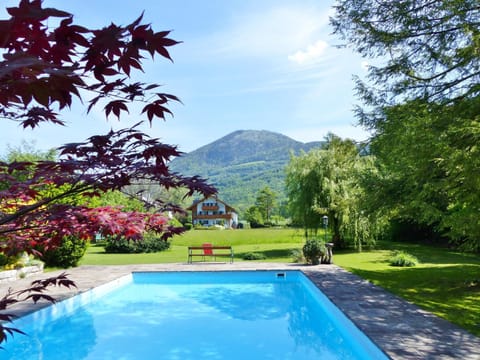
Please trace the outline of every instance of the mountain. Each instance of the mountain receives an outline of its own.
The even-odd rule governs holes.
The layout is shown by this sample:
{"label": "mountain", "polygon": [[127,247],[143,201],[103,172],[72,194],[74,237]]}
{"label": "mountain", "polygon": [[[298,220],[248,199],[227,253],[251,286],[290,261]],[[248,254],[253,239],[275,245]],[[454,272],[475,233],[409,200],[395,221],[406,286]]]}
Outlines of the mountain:
{"label": "mountain", "polygon": [[264,130],[240,130],[229,134],[213,142],[173,160],[170,165],[171,169],[184,175],[199,175],[207,179],[217,187],[221,199],[238,210],[243,211],[254,204],[257,192],[267,185],[278,194],[278,203],[286,200],[284,189],[285,167],[289,161],[291,152],[298,155],[302,150],[306,152],[313,148],[322,146],[322,142],[315,142],[303,143],[292,139],[282,134]]}

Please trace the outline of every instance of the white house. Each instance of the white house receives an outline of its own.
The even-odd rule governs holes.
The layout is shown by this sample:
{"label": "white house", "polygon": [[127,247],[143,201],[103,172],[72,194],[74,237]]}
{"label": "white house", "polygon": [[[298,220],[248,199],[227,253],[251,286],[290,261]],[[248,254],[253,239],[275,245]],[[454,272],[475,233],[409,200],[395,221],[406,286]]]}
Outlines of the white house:
{"label": "white house", "polygon": [[192,212],[192,221],[193,225],[199,224],[203,226],[207,226],[221,225],[227,228],[236,228],[238,224],[238,215],[235,209],[219,199],[215,196],[211,196],[200,200],[196,200],[190,207],[186,208]]}

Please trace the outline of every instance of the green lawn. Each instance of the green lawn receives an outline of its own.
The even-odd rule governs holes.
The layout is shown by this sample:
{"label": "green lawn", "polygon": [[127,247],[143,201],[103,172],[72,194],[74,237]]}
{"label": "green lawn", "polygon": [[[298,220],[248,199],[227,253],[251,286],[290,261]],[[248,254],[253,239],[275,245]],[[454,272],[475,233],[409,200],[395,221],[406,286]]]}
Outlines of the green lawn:
{"label": "green lawn", "polygon": [[[459,253],[435,247],[401,243],[380,243],[377,250],[359,252],[342,252],[334,254],[334,263],[378,285],[399,296],[468,330],[480,337],[480,256]],[[187,246],[208,242],[218,245],[233,245],[236,261],[241,260],[243,254],[250,252],[262,253],[268,258],[261,261],[282,262],[293,262],[292,251],[301,248],[304,241],[302,232],[294,229],[245,229],[220,231],[204,230],[195,230],[174,238],[171,248],[164,252],[149,254],[105,254],[102,247],[92,245],[82,260],[80,265],[95,264],[106,265],[152,263],[187,262]],[[400,268],[389,266],[388,259],[392,250],[404,250],[418,258],[421,264],[411,268]]]}
{"label": "green lawn", "polygon": [[[334,262],[345,269],[362,277],[417,305],[466,329],[480,337],[480,259],[478,255],[458,253],[439,248],[414,244],[390,243],[380,245],[381,250],[358,253],[342,253],[334,255]],[[420,264],[414,267],[405,268],[391,267],[387,261],[393,249],[406,251],[419,259]]]}
{"label": "green lawn", "polygon": [[243,255],[250,252],[261,253],[265,255],[267,259],[261,261],[280,262],[292,262],[293,260],[291,253],[294,249],[300,249],[303,245],[303,236],[301,231],[293,229],[246,229],[242,230],[196,230],[190,231],[180,236],[175,237],[169,250],[163,252],[148,254],[106,254],[101,246],[91,245],[82,259],[80,265],[108,265],[183,262],[187,262],[187,246],[198,246],[204,243],[211,243],[215,245],[229,245],[233,246],[236,261],[242,260]]}

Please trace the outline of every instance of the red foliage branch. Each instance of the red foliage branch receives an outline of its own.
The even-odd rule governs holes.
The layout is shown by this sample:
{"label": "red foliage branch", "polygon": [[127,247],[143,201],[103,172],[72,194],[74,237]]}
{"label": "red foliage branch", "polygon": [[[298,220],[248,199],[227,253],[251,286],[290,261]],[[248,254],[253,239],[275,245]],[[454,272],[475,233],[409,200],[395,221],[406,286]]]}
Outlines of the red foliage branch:
{"label": "red foliage branch", "polygon": [[[102,100],[106,117],[112,114],[120,119],[121,112],[129,112],[129,105],[136,102],[144,103],[141,113],[151,122],[155,118],[163,119],[170,111],[167,107],[169,101],[180,101],[176,96],[157,92],[158,85],[129,81],[133,69],[142,71],[142,61],[147,53],[153,58],[156,54],[171,60],[167,48],[179,42],[168,38],[169,31],[154,32],[150,25],[142,24],[142,15],[127,26],[110,25],[101,29],[90,29],[74,24],[72,15],[62,10],[44,7],[41,0],[21,0],[18,6],[7,8],[10,19],[0,21],[0,47],[3,51],[3,59],[0,63],[0,116],[19,122],[25,127],[34,128],[44,121],[64,125],[58,111],[72,105],[72,99],[89,93],[88,112]],[[96,232],[124,234],[138,239],[139,230],[147,226],[128,223],[123,227],[118,209],[110,209],[112,222],[107,226],[92,218],[90,210],[72,203],[71,197],[79,196],[97,196],[109,190],[119,190],[129,185],[144,181],[160,185],[167,188],[187,187],[186,197],[196,192],[208,195],[216,191],[199,177],[184,177],[169,170],[168,163],[172,158],[181,154],[174,146],[166,145],[133,128],[90,137],[86,142],[67,144],[60,148],[61,156],[60,161],[50,162],[0,164],[0,233],[3,252],[32,251],[40,242],[46,248],[57,245],[63,236],[73,234],[88,239]],[[165,225],[163,220],[149,227],[160,231],[165,239],[178,231]],[[142,221],[150,222],[151,215],[145,214]],[[156,204],[164,205],[159,199]],[[51,191],[52,187],[61,191]]]}
{"label": "red foliage branch", "polygon": [[[142,24],[142,16],[126,26],[110,25],[101,29],[89,29],[74,23],[72,14],[53,8],[44,8],[42,0],[20,0],[18,6],[6,8],[10,18],[0,21],[0,117],[18,122],[24,127],[35,128],[45,122],[64,125],[60,111],[71,106],[75,97],[87,104],[87,113],[97,106],[102,106],[106,117],[112,114],[118,118],[124,113],[130,113],[130,104],[141,102],[141,114],[150,122],[155,118],[164,119],[170,112],[168,105],[170,101],[180,101],[175,95],[157,92],[159,85],[131,81],[132,71],[143,71],[142,62],[147,54],[172,60],[167,49],[179,42],[169,38],[170,31],[155,32],[149,24]],[[92,209],[79,205],[78,197],[98,196],[110,190],[118,190],[141,181],[157,184],[167,188],[187,188],[186,196],[198,192],[204,195],[212,194],[216,190],[199,177],[185,177],[170,171],[168,164],[172,157],[181,155],[176,147],[164,144],[139,131],[134,127],[91,137],[87,141],[61,146],[59,161],[0,163],[0,253],[14,253],[25,250],[33,253],[38,246],[44,249],[56,246],[64,236],[73,235],[89,240],[96,233],[111,234],[138,239],[145,230],[157,231],[165,239],[180,231],[168,225],[165,216],[159,213],[122,212],[119,208],[107,207]],[[41,292],[50,284],[73,285],[65,276],[49,282],[39,283],[23,292],[7,294],[0,302],[0,310],[18,301],[43,299],[55,301]],[[15,332],[22,331],[0,324],[0,343]],[[0,320],[11,321],[13,315],[1,314]],[[34,292],[19,300],[12,297],[25,294],[30,291]],[[168,206],[158,199],[157,205]],[[179,210],[174,204],[171,209]]]}
{"label": "red foliage branch", "polygon": [[[75,196],[89,197],[98,195],[109,190],[118,190],[139,181],[159,184],[166,188],[184,187],[188,189],[186,196],[198,192],[206,195],[214,193],[215,189],[196,176],[187,177],[171,172],[168,167],[169,158],[180,154],[175,147],[163,144],[143,133],[138,131],[134,127],[91,137],[88,141],[82,143],[68,144],[61,147],[61,156],[59,161],[45,161],[36,163],[16,162],[8,164],[0,162],[0,181],[4,190],[0,190],[0,207],[4,212],[0,217],[0,236],[4,238],[3,245],[11,254],[26,250],[32,252],[40,243],[44,249],[58,245],[64,236],[73,235],[89,240],[97,233],[108,235],[120,235],[133,239],[139,239],[144,231],[151,230],[161,233],[164,239],[178,233],[178,229],[168,227],[166,218],[159,214],[130,212],[126,214],[119,209],[108,207],[92,209],[81,206],[69,204],[68,200]],[[12,213],[7,212],[9,208],[14,209]]]}
{"label": "red foliage branch", "polygon": [[45,279],[33,281],[29,288],[17,291],[12,291],[11,288],[5,296],[0,299],[0,343],[1,343],[7,340],[8,335],[13,336],[14,333],[25,334],[24,332],[16,328],[11,327],[6,325],[14,320],[16,316],[10,313],[5,313],[4,310],[17,303],[31,300],[35,303],[41,300],[53,303],[57,302],[54,298],[44,293],[50,286],[76,287],[73,281],[69,280],[67,274],[63,273],[57,276]]}
{"label": "red foliage branch", "polygon": [[[155,117],[165,119],[166,114],[171,112],[165,105],[169,100],[180,101],[175,95],[152,92],[160,85],[135,82],[128,82],[132,69],[143,71],[142,62],[145,53],[150,54],[152,58],[157,54],[171,60],[167,48],[179,43],[167,37],[170,31],[154,32],[149,25],[141,24],[142,16],[127,26],[110,25],[101,29],[88,29],[73,23],[73,16],[65,11],[49,8],[43,8],[40,0],[21,0],[19,6],[6,8],[11,17],[7,20],[0,21],[0,47],[3,51],[3,59],[0,63],[0,115],[19,122],[25,127],[34,128],[44,121],[64,125],[63,121],[54,109],[60,110],[71,105],[74,97],[81,99],[80,89],[92,94],[89,100],[88,112],[100,100],[105,100],[104,111],[107,116],[112,113],[119,118],[122,111],[129,112],[127,102],[138,101],[147,102],[143,109],[142,113],[146,112],[149,122]],[[47,24],[55,23],[54,19],[58,19],[59,25],[53,28]]]}

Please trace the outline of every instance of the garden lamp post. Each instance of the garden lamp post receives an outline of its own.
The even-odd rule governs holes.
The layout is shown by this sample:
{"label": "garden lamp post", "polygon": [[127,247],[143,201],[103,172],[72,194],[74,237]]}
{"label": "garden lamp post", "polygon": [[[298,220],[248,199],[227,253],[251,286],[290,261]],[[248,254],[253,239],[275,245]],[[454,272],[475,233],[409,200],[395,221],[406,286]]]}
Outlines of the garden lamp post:
{"label": "garden lamp post", "polygon": [[327,243],[327,234],[328,220],[328,216],[326,215],[324,215],[322,219],[323,220],[324,234],[325,239],[325,243]]}
{"label": "garden lamp post", "polygon": [[333,253],[332,249],[333,247],[333,243],[327,243],[327,238],[328,216],[326,214],[322,217],[324,229],[325,243],[326,254],[322,257],[322,263],[328,264],[332,264],[333,260]]}

